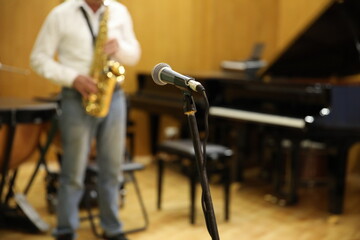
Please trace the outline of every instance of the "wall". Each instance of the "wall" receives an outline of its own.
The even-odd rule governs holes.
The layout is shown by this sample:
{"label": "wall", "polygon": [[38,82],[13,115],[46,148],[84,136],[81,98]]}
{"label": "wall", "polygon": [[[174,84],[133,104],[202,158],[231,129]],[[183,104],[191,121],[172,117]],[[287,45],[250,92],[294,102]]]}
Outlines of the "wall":
{"label": "wall", "polygon": [[[127,67],[127,79],[125,87],[126,92],[134,92],[137,88],[135,78],[138,71],[150,71],[158,62],[165,62],[178,71],[205,70],[217,70],[222,59],[240,59],[248,56],[254,43],[261,41],[266,44],[264,55],[265,60],[270,59],[292,40],[291,39],[331,0],[224,0],[220,1],[208,0],[122,0],[132,14],[136,33],[142,46],[143,54],[140,62],[136,67]],[[59,4],[62,0],[0,0],[0,63],[30,70],[28,61],[30,52],[40,26],[50,9]],[[25,75],[0,71],[0,96],[13,96],[30,98],[36,96],[46,96],[58,91],[59,87],[33,73]],[[148,146],[147,137],[148,122],[144,113],[134,111],[131,116],[135,119],[137,126],[136,130],[137,134],[136,146]],[[148,147],[137,147],[136,152],[141,155],[148,154]]]}

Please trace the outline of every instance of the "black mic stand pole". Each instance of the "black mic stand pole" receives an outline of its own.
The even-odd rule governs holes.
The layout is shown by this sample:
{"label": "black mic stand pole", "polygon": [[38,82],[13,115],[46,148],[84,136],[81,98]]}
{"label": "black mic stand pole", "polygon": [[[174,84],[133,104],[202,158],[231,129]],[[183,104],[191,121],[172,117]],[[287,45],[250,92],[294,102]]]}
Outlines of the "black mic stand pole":
{"label": "black mic stand pole", "polygon": [[205,216],[206,224],[209,232],[213,240],[220,240],[219,235],[217,227],[216,219],[214,211],[208,182],[206,169],[204,165],[204,158],[198,129],[195,115],[196,111],[196,107],[192,96],[190,91],[183,91],[184,99],[184,113],[187,117],[191,135],[193,142],[196,159],[196,163],[201,185],[203,192],[203,198],[204,202],[203,204],[203,209]]}

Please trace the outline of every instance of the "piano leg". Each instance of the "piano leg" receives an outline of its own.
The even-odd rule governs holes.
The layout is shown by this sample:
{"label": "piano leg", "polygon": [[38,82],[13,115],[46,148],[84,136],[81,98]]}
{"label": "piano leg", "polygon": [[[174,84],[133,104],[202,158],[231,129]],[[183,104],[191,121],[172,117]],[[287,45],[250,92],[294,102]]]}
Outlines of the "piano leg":
{"label": "piano leg", "polygon": [[[273,134],[274,140],[274,151],[275,155],[273,161],[274,166],[273,169],[273,194],[268,194],[265,196],[265,200],[278,205],[282,206],[286,206],[296,204],[298,201],[298,167],[300,159],[300,139],[291,139],[291,146],[282,146],[282,136],[277,134]],[[288,151],[284,148],[287,147]]]}
{"label": "piano leg", "polygon": [[282,168],[281,168],[283,161],[283,154],[281,146],[281,141],[278,135],[274,135],[274,148],[273,165],[274,163],[273,170],[273,182],[274,192],[275,196],[270,195],[266,196],[268,197],[268,201],[275,203],[277,202],[277,200],[278,196],[281,191],[282,187]]}
{"label": "piano leg", "polygon": [[341,146],[338,150],[337,154],[333,157],[330,158],[330,169],[329,169],[331,180],[329,188],[329,212],[332,214],[339,214],[343,213],[345,193],[346,175],[348,152],[351,145],[350,143],[346,144],[344,143],[337,146]]}
{"label": "piano leg", "polygon": [[245,152],[248,146],[246,146],[247,138],[247,133],[245,125],[238,125],[231,129],[233,130],[223,131],[228,133],[227,137],[231,136],[230,137],[230,141],[228,145],[233,149],[234,149],[234,155],[235,155],[233,164],[234,168],[232,171],[232,177],[235,181],[240,182],[244,182],[244,171],[246,163],[245,164],[246,159],[246,155]]}
{"label": "piano leg", "polygon": [[287,170],[289,175],[288,178],[288,192],[286,196],[286,199],[287,205],[291,205],[297,203],[298,199],[297,191],[298,189],[298,169],[300,158],[300,139],[296,139],[292,142],[293,146],[289,163],[289,169]]}
{"label": "piano leg", "polygon": [[156,154],[157,150],[156,151],[158,141],[159,139],[159,126],[160,118],[158,114],[150,114],[149,118],[150,122],[150,141],[151,151],[152,155]]}

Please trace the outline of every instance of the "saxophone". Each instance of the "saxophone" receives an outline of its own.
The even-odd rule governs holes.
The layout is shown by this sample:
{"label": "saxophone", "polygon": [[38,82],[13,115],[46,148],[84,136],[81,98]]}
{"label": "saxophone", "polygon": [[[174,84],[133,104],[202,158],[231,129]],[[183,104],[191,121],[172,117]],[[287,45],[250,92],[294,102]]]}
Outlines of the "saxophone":
{"label": "saxophone", "polygon": [[99,92],[91,94],[88,98],[83,98],[83,103],[86,113],[92,116],[99,117],[104,117],[108,114],[114,89],[116,86],[116,84],[122,84],[125,79],[125,67],[118,62],[113,60],[109,60],[107,56],[104,51],[104,46],[107,40],[108,29],[107,25],[109,14],[109,9],[107,5],[99,26],[98,37],[97,35],[95,46],[92,65],[90,71],[90,75],[95,81]]}

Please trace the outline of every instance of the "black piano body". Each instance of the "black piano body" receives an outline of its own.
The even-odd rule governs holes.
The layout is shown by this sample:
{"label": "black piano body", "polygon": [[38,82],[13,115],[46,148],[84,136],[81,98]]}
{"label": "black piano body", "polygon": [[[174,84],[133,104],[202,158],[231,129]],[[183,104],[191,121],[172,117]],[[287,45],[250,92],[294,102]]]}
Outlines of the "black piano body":
{"label": "black piano body", "polygon": [[[336,149],[336,155],[331,161],[331,177],[329,187],[329,212],[335,214],[343,213],[344,200],[347,154],[350,147],[356,142],[360,140],[360,81],[344,81],[344,77],[360,73],[360,45],[359,41],[360,33],[360,1],[352,0],[331,1],[325,10],[264,68],[259,70],[259,74],[255,77],[244,72],[227,72],[226,71],[187,73],[202,83],[206,90],[210,105],[210,114],[213,118],[222,119],[229,127],[229,121],[256,124],[262,126],[272,134],[278,136],[279,141],[283,138],[290,138],[294,143],[291,160],[291,175],[289,192],[285,195],[287,203],[295,203],[297,199],[297,165],[299,158],[299,144],[302,139],[310,139],[323,142],[328,146]],[[157,139],[159,116],[166,114],[181,118],[183,114],[182,92],[173,86],[156,86],[153,82],[149,73],[138,74],[139,88],[136,94],[130,96],[130,103],[132,108],[142,109],[151,115],[151,134],[154,151]],[[275,189],[279,189],[279,182],[275,182]]]}
{"label": "black piano body", "polygon": [[[224,125],[224,128],[219,127],[225,136],[226,145],[234,144],[238,157],[238,166],[246,165],[246,153],[250,141],[240,139],[245,137],[233,138],[230,129],[237,125],[243,126],[236,130],[245,132],[247,127],[255,125],[263,136],[270,135],[276,143],[274,147],[278,158],[283,158],[284,150],[280,147],[283,139],[292,141],[292,152],[289,165],[291,169],[287,177],[286,184],[279,176],[275,176],[274,185],[274,194],[279,204],[289,205],[298,202],[297,191],[299,184],[298,178],[301,146],[302,140],[309,140],[324,143],[333,153],[329,158],[329,212],[335,214],[342,213],[345,189],[346,166],[350,147],[360,140],[360,85],[339,85],[299,83],[295,84],[264,83],[260,84],[234,82],[230,83],[226,81],[221,82],[223,88],[212,86],[211,80],[206,80],[205,87],[209,89],[213,88],[225,94],[220,97],[227,99],[219,104],[213,103],[210,108],[210,115],[215,125]],[[274,163],[276,168],[280,168],[280,163],[285,164],[278,159]],[[242,172],[238,170],[239,180],[242,180]],[[286,191],[283,190],[285,183],[287,187]],[[260,153],[262,145],[258,145]],[[216,80],[214,86],[220,83]],[[276,169],[277,174],[282,170]]]}

